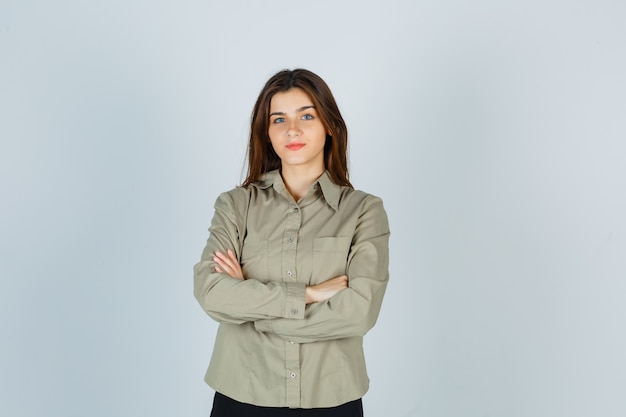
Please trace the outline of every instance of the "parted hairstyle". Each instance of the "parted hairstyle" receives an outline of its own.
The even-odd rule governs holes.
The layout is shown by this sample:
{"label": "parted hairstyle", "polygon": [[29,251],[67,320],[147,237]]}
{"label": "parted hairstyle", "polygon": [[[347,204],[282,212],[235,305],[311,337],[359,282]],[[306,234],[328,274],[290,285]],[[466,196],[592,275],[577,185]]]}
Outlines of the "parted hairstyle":
{"label": "parted hairstyle", "polygon": [[242,186],[247,186],[258,180],[265,172],[281,168],[281,160],[275,152],[270,141],[268,132],[269,126],[271,100],[276,93],[284,92],[297,87],[302,90],[310,97],[327,132],[332,132],[326,135],[326,140],[324,148],[324,157],[325,167],[334,183],[353,188],[349,180],[347,161],[347,128],[330,89],[323,79],[311,71],[304,69],[289,70],[285,69],[272,76],[267,82],[259,94],[252,113],[250,135],[248,146],[248,169],[247,176]]}

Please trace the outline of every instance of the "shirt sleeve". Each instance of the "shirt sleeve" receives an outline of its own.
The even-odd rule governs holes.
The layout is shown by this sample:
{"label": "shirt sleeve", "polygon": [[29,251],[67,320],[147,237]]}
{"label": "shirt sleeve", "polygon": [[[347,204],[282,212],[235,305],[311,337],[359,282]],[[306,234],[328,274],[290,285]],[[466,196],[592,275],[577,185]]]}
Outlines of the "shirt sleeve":
{"label": "shirt sleeve", "polygon": [[224,253],[230,248],[236,253],[238,259],[241,260],[241,248],[240,241],[244,233],[248,201],[247,191],[241,187],[230,192],[221,194],[214,205],[215,211],[209,230],[210,234],[200,260],[194,267],[194,296],[209,316],[221,323],[239,324],[249,321],[272,318],[303,319],[305,311],[305,283],[270,282],[266,284],[254,279],[240,280],[215,271],[214,253],[219,250]]}
{"label": "shirt sleeve", "polygon": [[357,336],[362,336],[374,326],[378,317],[389,277],[388,268],[389,261],[388,244],[390,235],[387,216],[381,200],[373,197],[363,208],[358,220],[347,262],[347,273],[350,286],[324,302],[309,304],[302,320],[288,320],[280,318],[255,320],[255,328],[261,332],[272,332],[287,340],[299,343],[303,343]]}

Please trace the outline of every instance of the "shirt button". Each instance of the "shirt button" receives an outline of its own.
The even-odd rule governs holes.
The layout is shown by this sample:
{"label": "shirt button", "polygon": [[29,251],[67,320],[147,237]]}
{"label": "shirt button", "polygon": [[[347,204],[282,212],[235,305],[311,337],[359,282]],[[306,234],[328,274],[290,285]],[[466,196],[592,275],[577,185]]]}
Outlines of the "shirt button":
{"label": "shirt button", "polygon": [[292,243],[294,239],[292,238],[294,237],[288,237],[287,241],[290,243]]}
{"label": "shirt button", "polygon": [[295,375],[297,374],[292,372],[290,375],[291,378],[294,379],[295,379],[297,375]]}
{"label": "shirt button", "polygon": [[299,310],[294,308],[294,309],[291,310],[291,312],[293,315],[297,315],[299,311]]}
{"label": "shirt button", "polygon": [[289,270],[288,272],[287,270],[287,275],[288,277],[292,277],[293,276],[293,272]]}
{"label": "shirt button", "polygon": [[293,213],[297,213],[299,210],[300,209],[296,207],[295,206],[292,210]]}
{"label": "shirt button", "polygon": [[295,342],[291,340],[289,340],[290,345],[291,344],[295,344]]}

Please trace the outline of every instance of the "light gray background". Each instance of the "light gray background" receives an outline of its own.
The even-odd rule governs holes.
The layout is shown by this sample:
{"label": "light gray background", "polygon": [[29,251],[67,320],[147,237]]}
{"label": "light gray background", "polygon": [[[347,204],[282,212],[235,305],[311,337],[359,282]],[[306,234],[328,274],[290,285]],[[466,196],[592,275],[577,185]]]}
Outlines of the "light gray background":
{"label": "light gray background", "polygon": [[216,326],[202,311],[192,296],[192,266],[200,258],[216,195],[240,183],[251,107],[266,78],[282,68],[306,67],[320,74],[332,87],[351,132],[350,158],[353,184],[384,199],[391,223],[391,280],[378,324],[365,338],[372,387],[364,399],[367,416],[433,417],[486,416],[624,416],[626,412],[626,186],[626,3],[620,0],[334,1],[55,1],[1,0],[0,5],[0,416],[208,416],[212,392],[201,380],[210,357]]}

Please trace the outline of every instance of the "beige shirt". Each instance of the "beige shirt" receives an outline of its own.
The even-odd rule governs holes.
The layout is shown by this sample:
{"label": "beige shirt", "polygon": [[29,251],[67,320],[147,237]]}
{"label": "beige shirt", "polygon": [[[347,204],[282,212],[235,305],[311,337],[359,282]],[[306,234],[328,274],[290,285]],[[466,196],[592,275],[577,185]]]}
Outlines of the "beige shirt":
{"label": "beige shirt", "polygon": [[[278,170],[264,175],[260,181],[246,188],[239,187],[218,196],[207,244],[195,268],[194,294],[204,310],[220,324],[205,381],[215,390],[238,401],[263,406],[302,408],[332,407],[363,397],[369,386],[363,351],[363,337],[376,323],[388,279],[388,221],[381,199],[369,194],[334,184],[326,172],[312,185],[306,196],[296,203],[286,189]],[[343,274],[348,276],[350,286],[326,301],[305,306],[305,286],[313,285]],[[217,250],[224,252],[229,248],[234,249],[241,263],[245,280],[235,279],[214,270],[213,254]]]}

